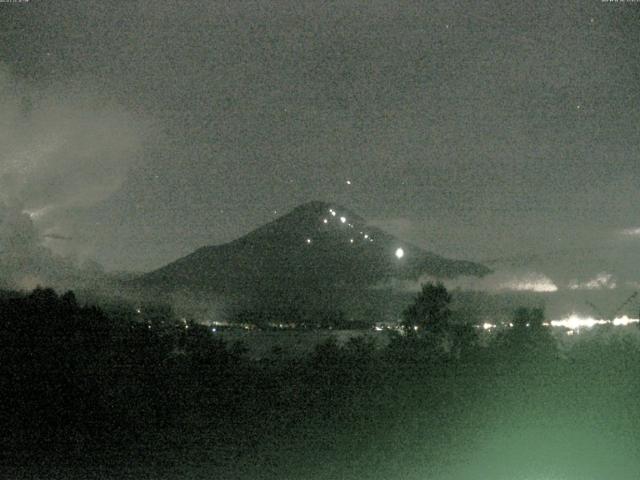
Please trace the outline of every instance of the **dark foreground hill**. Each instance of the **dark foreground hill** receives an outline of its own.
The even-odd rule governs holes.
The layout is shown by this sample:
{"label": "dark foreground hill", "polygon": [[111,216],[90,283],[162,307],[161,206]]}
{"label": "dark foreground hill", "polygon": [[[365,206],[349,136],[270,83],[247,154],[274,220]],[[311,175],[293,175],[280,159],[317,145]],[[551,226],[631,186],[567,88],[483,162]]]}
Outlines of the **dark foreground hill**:
{"label": "dark foreground hill", "polygon": [[223,245],[203,247],[183,258],[142,276],[135,281],[136,285],[161,292],[184,291],[221,294],[238,298],[250,298],[259,303],[313,304],[315,308],[342,307],[346,295],[359,296],[394,279],[405,280],[416,280],[425,275],[437,278],[451,278],[462,275],[483,276],[491,271],[485,266],[468,261],[450,260],[419,248],[367,224],[366,220],[342,206],[321,202],[310,202],[236,240]]}

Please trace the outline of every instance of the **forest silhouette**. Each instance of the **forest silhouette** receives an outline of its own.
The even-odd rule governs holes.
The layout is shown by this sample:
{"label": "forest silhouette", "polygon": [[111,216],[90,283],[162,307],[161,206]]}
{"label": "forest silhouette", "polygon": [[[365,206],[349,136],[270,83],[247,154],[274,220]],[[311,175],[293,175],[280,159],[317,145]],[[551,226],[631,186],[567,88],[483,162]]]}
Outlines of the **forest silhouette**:
{"label": "forest silhouette", "polygon": [[[4,292],[0,300],[0,367],[3,470],[16,478],[28,473],[38,478],[135,478],[143,473],[158,478],[188,478],[215,474],[225,478],[390,478],[401,473],[404,478],[470,478],[490,471],[494,478],[506,478],[519,469],[554,468],[559,471],[584,474],[617,471],[630,474],[636,458],[631,455],[615,462],[603,457],[602,448],[613,448],[619,428],[631,444],[637,439],[640,347],[636,333],[616,334],[601,328],[571,346],[560,345],[543,322],[543,310],[521,308],[514,312],[513,327],[487,337],[475,326],[452,322],[448,307],[452,296],[440,285],[428,284],[404,311],[404,330],[383,347],[364,335],[341,343],[333,338],[319,344],[308,355],[293,355],[278,347],[260,361],[250,357],[244,344],[227,342],[210,328],[176,318],[169,310],[157,310],[151,319],[108,314],[96,306],[81,306],[72,292],[59,295],[51,289],[38,288],[30,293]],[[554,449],[556,435],[580,436],[585,446],[565,462]],[[508,457],[490,451],[478,460],[478,452],[503,441]],[[610,442],[588,436],[597,428]],[[600,463],[593,463],[595,449],[600,449]]]}

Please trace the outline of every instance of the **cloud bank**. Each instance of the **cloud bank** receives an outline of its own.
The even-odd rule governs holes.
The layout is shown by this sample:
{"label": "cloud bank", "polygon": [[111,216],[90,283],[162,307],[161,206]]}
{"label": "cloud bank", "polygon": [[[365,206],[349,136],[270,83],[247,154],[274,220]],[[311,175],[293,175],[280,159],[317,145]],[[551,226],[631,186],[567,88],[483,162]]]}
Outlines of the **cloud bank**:
{"label": "cloud bank", "polygon": [[[511,292],[554,292],[558,291],[557,285],[548,277],[543,274],[535,272],[526,272],[522,273],[508,272],[495,272],[481,278],[466,276],[444,280],[443,282],[448,289],[457,289],[469,291],[482,291],[490,293]],[[400,291],[409,292],[419,292],[422,284],[429,282],[435,282],[439,280],[429,276],[422,276],[417,281],[393,279],[389,283],[384,286]]]}
{"label": "cloud bank", "polygon": [[40,89],[15,76],[0,64],[0,273],[14,283],[20,284],[22,278],[48,279],[53,276],[69,274],[67,262],[55,257],[47,247],[55,247],[56,243],[63,244],[70,252],[69,244],[75,242],[74,247],[79,247],[75,234],[65,228],[65,212],[74,208],[85,208],[102,201],[120,188],[129,169],[136,160],[143,146],[146,126],[124,109],[95,94],[71,86],[57,86]]}
{"label": "cloud bank", "polygon": [[580,282],[576,280],[572,281],[568,286],[569,289],[574,290],[585,290],[608,289],[612,290],[617,287],[617,283],[613,275],[606,272],[602,272],[584,282]]}

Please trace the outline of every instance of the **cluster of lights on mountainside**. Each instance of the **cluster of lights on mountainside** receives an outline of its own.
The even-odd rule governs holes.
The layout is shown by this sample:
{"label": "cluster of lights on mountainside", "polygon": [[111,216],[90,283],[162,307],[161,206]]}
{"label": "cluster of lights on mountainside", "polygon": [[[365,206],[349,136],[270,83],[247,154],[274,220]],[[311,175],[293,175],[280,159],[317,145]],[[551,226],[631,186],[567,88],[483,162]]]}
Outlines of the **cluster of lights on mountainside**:
{"label": "cluster of lights on mountainside", "polygon": [[[338,223],[338,225],[355,230],[355,226],[348,221],[347,217],[343,215],[339,215],[337,211],[333,209],[328,210],[329,215],[321,220],[323,225],[328,225],[332,223]],[[362,231],[358,231],[357,235],[354,231],[354,236],[349,238],[349,243],[354,245],[356,236],[360,237],[362,241],[369,242],[374,242],[374,238],[369,233]],[[398,247],[394,252],[396,259],[402,259],[405,254],[404,248]],[[307,245],[311,245],[313,242],[313,238],[308,237],[304,240]]]}

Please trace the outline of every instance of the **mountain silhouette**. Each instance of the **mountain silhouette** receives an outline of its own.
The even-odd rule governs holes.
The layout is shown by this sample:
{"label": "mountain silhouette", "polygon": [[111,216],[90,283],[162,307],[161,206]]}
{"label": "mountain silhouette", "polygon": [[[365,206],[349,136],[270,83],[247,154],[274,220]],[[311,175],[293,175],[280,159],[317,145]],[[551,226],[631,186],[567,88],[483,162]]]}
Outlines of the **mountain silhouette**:
{"label": "mountain silhouette", "polygon": [[439,278],[451,278],[462,275],[483,276],[491,271],[486,267],[472,262],[447,259],[421,249],[367,224],[366,220],[340,205],[314,201],[298,206],[287,214],[231,242],[222,245],[204,247],[159,269],[143,275],[135,281],[138,285],[166,292],[178,289],[221,294],[254,299],[263,302],[313,303],[317,306],[344,304],[336,299],[360,294],[393,279],[415,280],[424,275]]}

